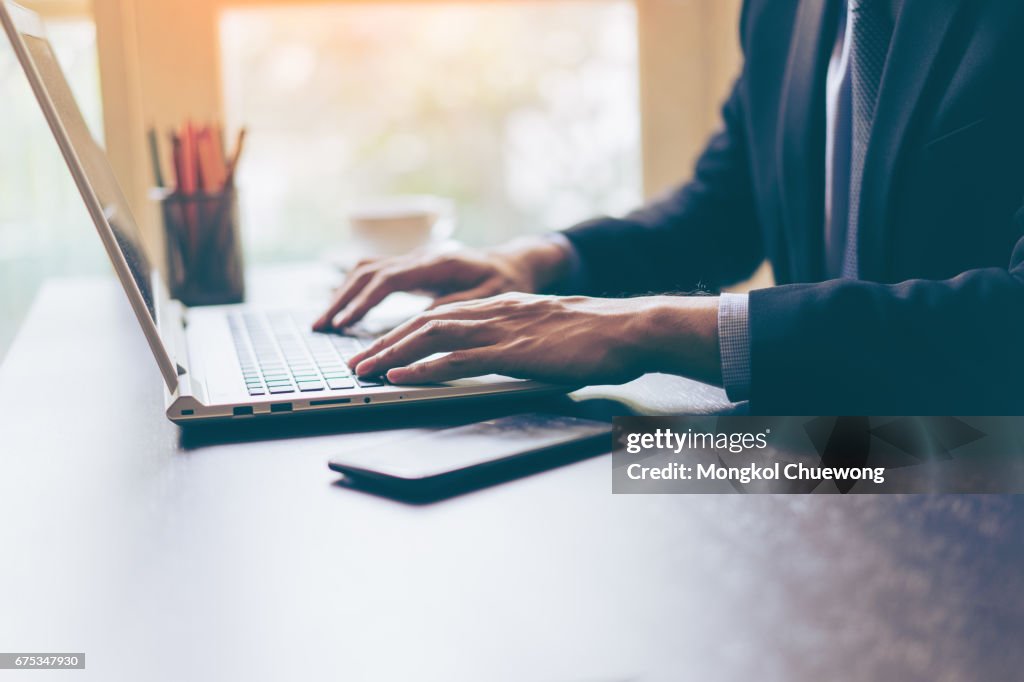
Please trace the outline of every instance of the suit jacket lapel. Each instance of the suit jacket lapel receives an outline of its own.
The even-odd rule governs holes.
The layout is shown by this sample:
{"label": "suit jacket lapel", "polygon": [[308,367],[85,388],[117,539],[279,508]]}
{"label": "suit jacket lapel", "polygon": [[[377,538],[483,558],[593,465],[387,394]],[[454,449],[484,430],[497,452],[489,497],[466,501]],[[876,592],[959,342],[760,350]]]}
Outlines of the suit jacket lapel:
{"label": "suit jacket lapel", "polygon": [[798,7],[781,104],[778,142],[783,214],[793,281],[812,281],[822,278],[824,271],[824,237],[825,89],[827,69],[835,38],[834,29],[837,25],[838,0],[801,0]]}
{"label": "suit jacket lapel", "polygon": [[861,278],[873,280],[884,280],[888,271],[886,253],[891,227],[886,224],[894,181],[898,177],[900,156],[905,152],[909,131],[916,118],[925,88],[934,76],[934,67],[962,3],[958,0],[907,0],[897,22],[886,70],[881,84],[877,111],[866,160],[861,198],[860,222],[858,231]]}

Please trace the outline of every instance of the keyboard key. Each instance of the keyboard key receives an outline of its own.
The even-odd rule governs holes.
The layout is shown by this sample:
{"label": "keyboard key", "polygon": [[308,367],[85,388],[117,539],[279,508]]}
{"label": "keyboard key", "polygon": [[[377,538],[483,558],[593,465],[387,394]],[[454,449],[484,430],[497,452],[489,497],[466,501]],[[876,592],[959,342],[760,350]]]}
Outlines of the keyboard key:
{"label": "keyboard key", "polygon": [[387,384],[386,379],[382,377],[366,378],[358,378],[359,385],[364,388],[374,388],[385,387]]}
{"label": "keyboard key", "polygon": [[298,391],[311,392],[327,390],[350,390],[360,386],[377,387],[386,385],[386,381],[379,379],[355,380],[347,364],[348,359],[363,349],[365,344],[361,339],[332,334],[319,334],[306,331],[304,323],[299,323],[288,313],[268,314],[251,312],[230,315],[228,321],[246,388],[252,395],[281,394]]}

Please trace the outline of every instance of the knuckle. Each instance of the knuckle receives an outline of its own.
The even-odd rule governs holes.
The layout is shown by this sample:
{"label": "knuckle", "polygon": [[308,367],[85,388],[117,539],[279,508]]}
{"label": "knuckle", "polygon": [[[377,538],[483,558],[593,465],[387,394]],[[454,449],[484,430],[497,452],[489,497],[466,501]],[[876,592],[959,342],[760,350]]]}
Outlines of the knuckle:
{"label": "knuckle", "polygon": [[383,348],[376,352],[372,357],[377,364],[381,362],[386,363],[393,361],[399,353],[397,346],[388,346],[390,347]]}
{"label": "knuckle", "polygon": [[456,315],[470,307],[471,303],[460,296],[460,297],[432,311],[434,319],[445,319],[450,316]]}
{"label": "knuckle", "polygon": [[362,352],[361,355],[366,359],[372,359],[384,352],[390,347],[384,339],[378,339]]}
{"label": "knuckle", "polygon": [[456,369],[465,368],[471,365],[473,361],[473,356],[464,351],[456,351],[451,353],[446,357],[446,361],[449,366]]}
{"label": "knuckle", "polygon": [[492,325],[479,321],[466,322],[460,327],[466,336],[475,339],[492,339],[495,335],[493,334],[494,328]]}
{"label": "knuckle", "polygon": [[376,281],[381,284],[385,284],[397,278],[404,270],[398,266],[389,266],[380,269],[375,276]]}
{"label": "knuckle", "polygon": [[464,264],[466,261],[466,254],[459,252],[444,254],[434,257],[434,262],[440,265],[449,266],[455,266]]}
{"label": "knuckle", "polygon": [[430,319],[423,327],[423,333],[425,336],[434,338],[444,333],[445,329],[445,325],[442,321],[435,319]]}
{"label": "knuckle", "polygon": [[365,281],[374,275],[379,268],[377,263],[373,263],[371,262],[356,268],[352,273],[351,279],[354,281]]}

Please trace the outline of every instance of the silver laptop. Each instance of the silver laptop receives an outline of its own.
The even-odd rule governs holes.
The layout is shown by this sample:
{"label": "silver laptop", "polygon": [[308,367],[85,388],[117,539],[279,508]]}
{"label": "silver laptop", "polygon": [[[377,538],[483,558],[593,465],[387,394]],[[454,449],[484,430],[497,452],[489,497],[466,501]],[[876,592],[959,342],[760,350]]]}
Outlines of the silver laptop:
{"label": "silver laptop", "polygon": [[567,388],[494,376],[419,387],[391,386],[382,380],[368,381],[350,375],[346,360],[368,341],[352,336],[313,334],[306,316],[284,311],[266,311],[244,306],[189,308],[170,298],[158,272],[150,266],[137,226],[102,148],[92,137],[36,14],[6,0],[0,0],[0,19],[54,135],[164,378],[167,415],[174,422],[278,416],[299,412],[365,409],[381,406],[513,394],[565,392]]}

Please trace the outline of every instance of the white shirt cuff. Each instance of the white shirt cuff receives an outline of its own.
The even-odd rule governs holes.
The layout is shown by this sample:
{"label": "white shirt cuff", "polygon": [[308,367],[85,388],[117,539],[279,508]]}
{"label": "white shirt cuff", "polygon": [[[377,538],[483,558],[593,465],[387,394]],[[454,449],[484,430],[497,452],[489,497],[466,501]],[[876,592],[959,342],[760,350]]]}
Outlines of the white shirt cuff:
{"label": "white shirt cuff", "polygon": [[745,294],[723,294],[720,299],[718,322],[723,383],[730,400],[737,402],[749,400],[751,381],[751,342],[749,322],[749,297]]}

